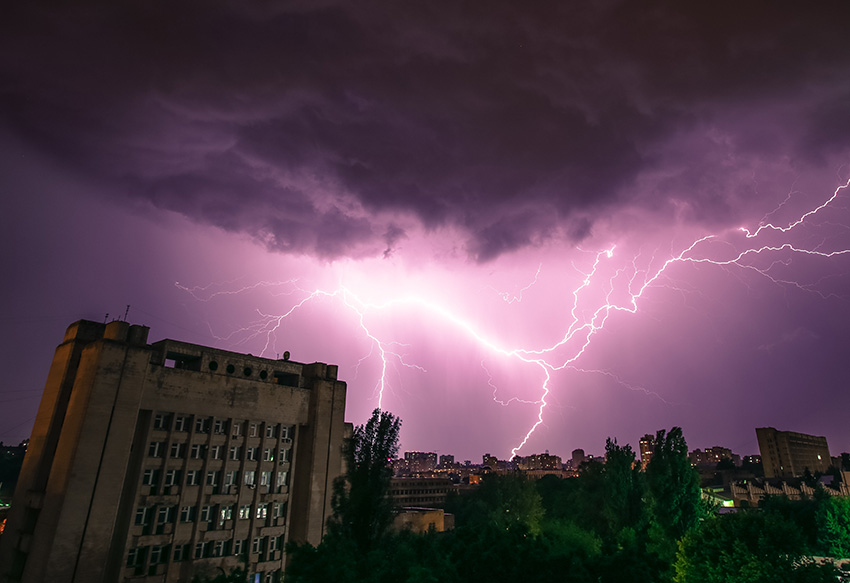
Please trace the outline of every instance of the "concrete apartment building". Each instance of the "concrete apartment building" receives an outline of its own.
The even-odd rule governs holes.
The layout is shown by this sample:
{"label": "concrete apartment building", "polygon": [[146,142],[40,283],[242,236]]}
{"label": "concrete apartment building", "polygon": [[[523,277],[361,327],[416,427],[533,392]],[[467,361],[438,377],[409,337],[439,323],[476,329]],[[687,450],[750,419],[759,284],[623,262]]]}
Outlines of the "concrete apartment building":
{"label": "concrete apartment building", "polygon": [[215,576],[236,566],[246,567],[255,581],[278,581],[284,567],[283,546],[288,541],[320,542],[331,508],[332,481],[342,473],[342,442],[347,429],[343,419],[347,384],[337,379],[337,366],[266,359],[170,340],[147,344],[148,328],[119,321],[103,324],[82,320],[71,325],[53,360],[0,549],[0,582],[190,582],[195,574]]}
{"label": "concrete apartment building", "polygon": [[811,473],[820,472],[825,472],[831,464],[831,459],[826,438],[822,436],[817,436],[787,431],[779,431],[772,427],[756,428],[757,437],[765,478],[788,478],[802,476],[807,468]]}

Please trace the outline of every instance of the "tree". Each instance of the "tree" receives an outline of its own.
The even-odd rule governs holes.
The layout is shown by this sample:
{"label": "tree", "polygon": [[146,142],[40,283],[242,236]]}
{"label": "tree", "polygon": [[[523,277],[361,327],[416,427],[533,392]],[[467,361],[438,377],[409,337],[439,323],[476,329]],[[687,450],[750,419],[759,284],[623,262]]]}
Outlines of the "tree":
{"label": "tree", "polygon": [[820,503],[818,510],[818,541],[822,551],[829,556],[839,558],[845,558],[850,557],[850,499],[831,496]]}
{"label": "tree", "polygon": [[356,428],[345,448],[346,476],[335,483],[332,503],[334,514],[329,525],[329,533],[333,536],[347,538],[355,544],[360,552],[366,553],[374,548],[392,522],[392,504],[388,496],[392,472],[389,461],[397,455],[401,420],[390,413],[376,409],[367,423]]}
{"label": "tree", "polygon": [[772,583],[778,581],[790,583],[824,583],[835,581],[836,569],[830,564],[816,563],[805,556],[806,538],[796,523],[779,513],[759,510],[751,510],[708,518],[697,528],[690,531],[680,542],[678,558],[675,566],[677,583]]}
{"label": "tree", "polygon": [[616,439],[608,438],[606,442],[606,459],[603,471],[604,506],[602,510],[612,535],[616,536],[625,528],[637,529],[642,525],[644,514],[644,506],[643,502],[644,490],[643,476],[635,462],[635,454],[632,450],[630,445],[619,446]]}
{"label": "tree", "polygon": [[659,429],[655,438],[653,455],[646,469],[647,482],[653,499],[654,514],[658,524],[667,536],[674,540],[680,539],[689,529],[695,525],[700,515],[701,495],[699,475],[690,465],[686,443],[680,427],[673,427],[669,433]]}

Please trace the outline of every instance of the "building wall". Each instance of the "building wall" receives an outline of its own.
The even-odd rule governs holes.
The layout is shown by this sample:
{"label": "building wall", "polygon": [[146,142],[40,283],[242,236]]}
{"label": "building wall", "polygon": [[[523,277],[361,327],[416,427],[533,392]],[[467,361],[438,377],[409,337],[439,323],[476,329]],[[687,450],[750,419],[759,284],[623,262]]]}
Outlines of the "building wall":
{"label": "building wall", "polygon": [[825,472],[829,467],[831,459],[826,438],[822,436],[817,436],[787,431],[779,431],[771,427],[756,429],[759,446],[764,472],[766,478],[778,477],[789,478],[803,475],[806,469],[813,473],[818,472]]}
{"label": "building wall", "polygon": [[0,581],[92,582],[126,580],[189,581],[198,570],[218,573],[246,559],[251,572],[274,573],[283,568],[282,548],[287,540],[319,543],[330,511],[331,483],[341,473],[346,385],[337,379],[336,366],[270,360],[169,340],[147,345],[147,328],[116,321],[106,325],[83,321],[71,325],[54,358],[0,548]]}

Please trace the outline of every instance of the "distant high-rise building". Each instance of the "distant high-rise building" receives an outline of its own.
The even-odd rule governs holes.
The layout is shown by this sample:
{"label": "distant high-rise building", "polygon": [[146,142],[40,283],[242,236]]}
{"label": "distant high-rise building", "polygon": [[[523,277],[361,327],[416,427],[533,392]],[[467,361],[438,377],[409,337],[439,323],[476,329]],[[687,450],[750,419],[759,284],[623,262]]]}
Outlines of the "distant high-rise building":
{"label": "distant high-rise building", "polygon": [[437,465],[437,454],[434,452],[427,452],[411,451],[404,453],[404,458],[407,463],[407,471],[410,473],[420,473],[433,471]]}
{"label": "distant high-rise building", "polygon": [[455,464],[455,459],[454,455],[446,454],[439,456],[439,467],[445,469],[452,468]]}
{"label": "distant high-rise building", "polygon": [[756,428],[756,430],[765,478],[780,477],[785,478],[802,476],[807,468],[811,473],[824,472],[828,469],[831,462],[827,441],[825,437],[787,431],[779,431],[772,427]]}
{"label": "distant high-rise building", "polygon": [[571,459],[572,463],[572,469],[578,471],[580,467],[586,460],[585,451],[582,449],[576,449],[572,451]]}
{"label": "distant high-rise building", "polygon": [[497,458],[488,453],[485,453],[482,458],[482,465],[490,468],[495,471],[498,467],[499,463]]}
{"label": "distant high-rise building", "polygon": [[252,581],[278,578],[284,566],[283,549],[288,540],[319,544],[331,513],[331,484],[343,469],[341,447],[348,428],[344,422],[346,384],[337,379],[337,367],[321,363],[303,364],[285,360],[271,360],[170,340],[147,344],[148,328],[117,321],[105,324],[81,320],[70,326],[53,359],[4,534],[0,540],[0,582],[94,583],[124,581],[165,583],[212,577],[240,565],[249,570]]}
{"label": "distant high-rise building", "polygon": [[655,440],[655,436],[650,434],[646,434],[640,439],[639,443],[641,466],[645,469],[651,459],[654,450]]}

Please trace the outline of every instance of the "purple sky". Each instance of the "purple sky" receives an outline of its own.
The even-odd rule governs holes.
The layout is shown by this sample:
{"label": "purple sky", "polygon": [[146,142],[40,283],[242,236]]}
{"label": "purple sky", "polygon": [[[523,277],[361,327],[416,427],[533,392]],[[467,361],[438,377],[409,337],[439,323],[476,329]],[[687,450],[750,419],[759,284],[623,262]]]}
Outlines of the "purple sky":
{"label": "purple sky", "polygon": [[330,2],[211,2],[45,5],[23,1],[5,6],[0,23],[0,234],[2,238],[0,440],[15,443],[29,434],[54,348],[72,320],[122,317],[151,326],[151,341],[167,337],[275,358],[287,349],[298,362],[336,362],[349,387],[347,419],[361,424],[378,403],[403,418],[402,448],[438,451],[477,461],[485,451],[507,458],[539,420],[547,375],[542,421],[518,453],[602,451],[607,435],[635,445],[642,434],[680,424],[691,448],[724,445],[741,454],[757,453],[755,426],[827,435],[833,455],[849,449],[850,252],[850,188],[819,209],[850,177],[850,4],[830,1],[803,11],[798,3],[562,2],[526,7],[513,2]]}

